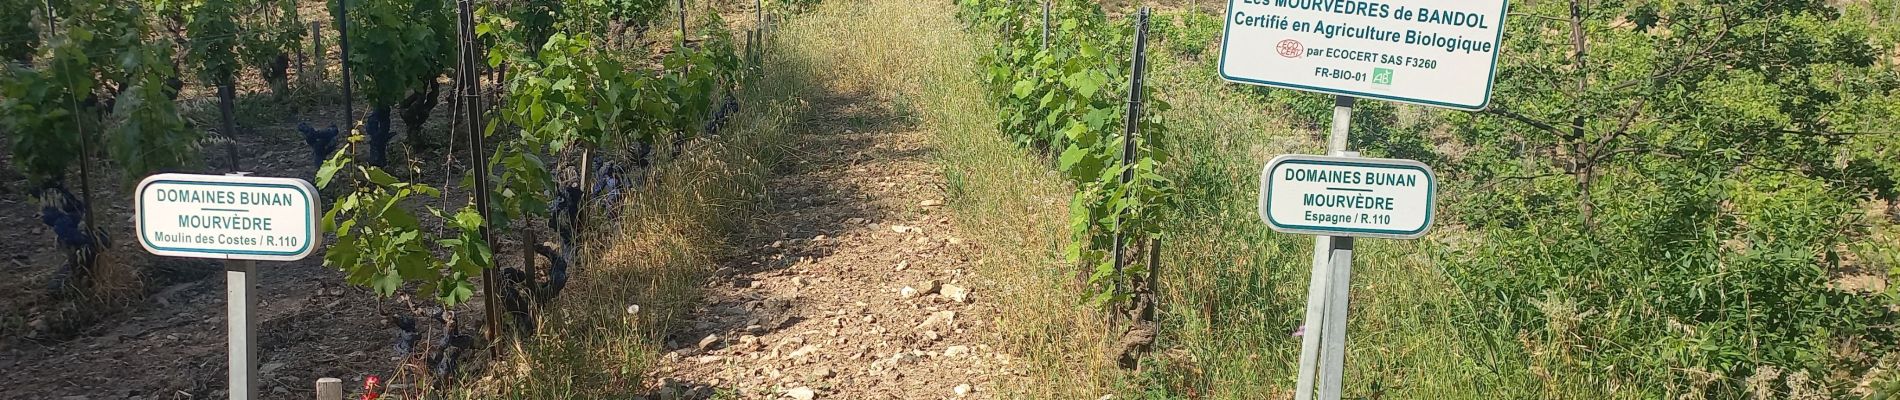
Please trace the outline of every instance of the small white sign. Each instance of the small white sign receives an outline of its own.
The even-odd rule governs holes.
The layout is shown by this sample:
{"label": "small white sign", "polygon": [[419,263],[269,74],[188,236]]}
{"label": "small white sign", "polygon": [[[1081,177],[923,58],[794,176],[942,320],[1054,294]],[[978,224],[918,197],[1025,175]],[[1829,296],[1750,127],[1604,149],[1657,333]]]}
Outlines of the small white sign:
{"label": "small white sign", "polygon": [[1424,236],[1434,219],[1436,181],[1432,170],[1424,164],[1409,160],[1297,155],[1283,155],[1272,160],[1263,170],[1259,208],[1260,217],[1275,231],[1317,235],[1414,239]]}
{"label": "small white sign", "polygon": [[1507,4],[1505,0],[1230,0],[1219,68],[1221,76],[1228,81],[1357,97],[1370,98],[1473,111],[1485,109],[1490,96]]}
{"label": "small white sign", "polygon": [[292,261],[305,258],[320,246],[322,237],[318,231],[319,197],[316,188],[302,179],[215,175],[159,174],[147,178],[138,185],[135,208],[139,242],[151,253],[164,256],[241,260]]}

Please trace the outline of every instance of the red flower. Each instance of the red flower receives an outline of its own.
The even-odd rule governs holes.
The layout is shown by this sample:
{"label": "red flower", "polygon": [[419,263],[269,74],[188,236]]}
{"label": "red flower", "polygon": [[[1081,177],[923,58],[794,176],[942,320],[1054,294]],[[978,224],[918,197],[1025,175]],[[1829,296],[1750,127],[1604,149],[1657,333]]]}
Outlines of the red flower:
{"label": "red flower", "polygon": [[364,384],[365,393],[360,400],[375,400],[380,398],[379,389],[382,383],[380,377],[374,375],[370,375],[366,377]]}

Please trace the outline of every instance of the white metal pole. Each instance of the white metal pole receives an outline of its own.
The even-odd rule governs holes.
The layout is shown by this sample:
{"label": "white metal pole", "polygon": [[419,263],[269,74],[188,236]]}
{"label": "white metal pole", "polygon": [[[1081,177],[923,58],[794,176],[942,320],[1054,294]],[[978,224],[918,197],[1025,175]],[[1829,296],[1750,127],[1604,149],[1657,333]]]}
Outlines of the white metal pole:
{"label": "white metal pole", "polygon": [[1314,256],[1314,265],[1310,279],[1305,320],[1300,329],[1303,333],[1298,377],[1296,383],[1296,400],[1311,400],[1317,370],[1322,324],[1326,308],[1326,292],[1330,287],[1329,282],[1331,275],[1326,267],[1330,256],[1331,236],[1316,236]]}
{"label": "white metal pole", "polygon": [[[1329,348],[1321,339],[1329,335],[1330,300],[1334,297],[1330,292],[1337,285],[1331,282],[1335,277],[1333,269],[1334,238],[1329,236],[1316,236],[1313,258],[1313,269],[1309,284],[1308,300],[1302,328],[1303,332],[1298,378],[1297,376],[1295,400],[1312,400],[1314,384],[1318,374],[1322,349]],[[1347,142],[1355,98],[1346,96],[1337,96],[1328,144],[1328,155],[1347,155]],[[1349,247],[1351,238],[1342,238]],[[1336,395],[1325,399],[1337,399]]]}
{"label": "white metal pole", "polygon": [[1346,342],[1347,318],[1354,237],[1335,237],[1329,250],[1332,273],[1330,290],[1326,297],[1328,302],[1323,327],[1320,398],[1326,400],[1339,399],[1341,395]]}
{"label": "white metal pole", "polygon": [[255,261],[245,260],[226,260],[227,296],[228,359],[229,379],[229,398],[233,400],[256,400],[258,387],[255,329]]}

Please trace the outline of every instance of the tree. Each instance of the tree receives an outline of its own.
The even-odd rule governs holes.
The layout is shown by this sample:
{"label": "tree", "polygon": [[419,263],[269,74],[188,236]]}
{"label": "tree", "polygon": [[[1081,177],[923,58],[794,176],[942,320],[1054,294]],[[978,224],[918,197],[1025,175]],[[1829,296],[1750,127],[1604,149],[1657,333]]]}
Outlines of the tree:
{"label": "tree", "polygon": [[1753,168],[1792,170],[1815,176],[1838,176],[1837,168],[1830,167],[1833,148],[1850,138],[1825,111],[1864,90],[1891,90],[1893,86],[1858,88],[1829,84],[1832,80],[1866,78],[1877,54],[1863,32],[1839,20],[1839,11],[1820,0],[1719,2],[1653,1],[1610,1],[1590,3],[1575,1],[1520,3],[1507,28],[1493,107],[1461,132],[1467,141],[1522,143],[1525,151],[1547,156],[1555,165],[1527,167],[1519,177],[1542,176],[1547,166],[1570,178],[1576,189],[1576,209],[1587,226],[1594,219],[1593,188],[1606,164],[1655,156],[1706,169],[1738,164]]}

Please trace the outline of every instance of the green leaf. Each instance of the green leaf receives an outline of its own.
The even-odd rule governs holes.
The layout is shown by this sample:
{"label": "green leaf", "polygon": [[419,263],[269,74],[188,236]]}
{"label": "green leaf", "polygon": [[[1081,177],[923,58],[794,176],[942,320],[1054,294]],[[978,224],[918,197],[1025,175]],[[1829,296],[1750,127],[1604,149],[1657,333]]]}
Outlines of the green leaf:
{"label": "green leaf", "polygon": [[[465,279],[457,277],[445,277],[443,282],[439,283],[435,296],[437,300],[447,306],[452,306],[460,304],[471,298],[474,290],[473,285]],[[447,286],[446,290],[440,289]]]}
{"label": "green leaf", "polygon": [[1036,82],[1029,80],[1023,80],[1015,83],[1011,91],[1014,97],[1019,98],[1027,98],[1032,95],[1036,87]]}
{"label": "green leaf", "polygon": [[378,167],[367,167],[364,171],[367,178],[373,183],[382,186],[392,186],[400,181]]}
{"label": "green leaf", "polygon": [[403,282],[402,276],[396,273],[390,272],[376,274],[374,281],[370,283],[372,288],[377,294],[386,297],[393,295],[401,286]]}

